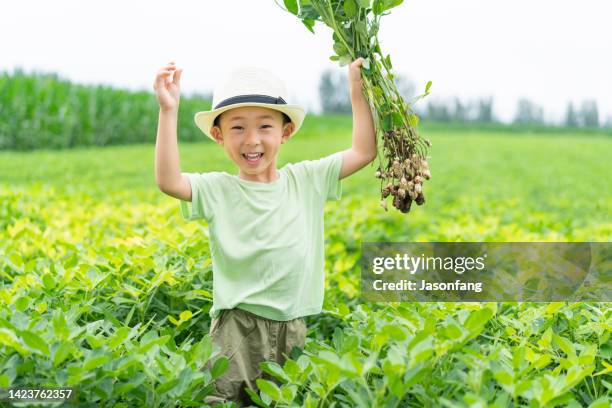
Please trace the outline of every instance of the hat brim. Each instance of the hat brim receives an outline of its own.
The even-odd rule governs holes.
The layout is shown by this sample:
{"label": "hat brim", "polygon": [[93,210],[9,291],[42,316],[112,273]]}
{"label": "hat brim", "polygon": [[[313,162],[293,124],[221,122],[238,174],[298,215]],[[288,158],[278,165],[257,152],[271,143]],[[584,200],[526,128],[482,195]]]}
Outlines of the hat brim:
{"label": "hat brim", "polygon": [[298,131],[302,124],[306,114],[306,112],[304,108],[298,105],[278,104],[273,104],[250,102],[244,102],[230,105],[209,111],[205,111],[197,112],[194,116],[195,123],[202,132],[211,139],[215,140],[210,131],[213,125],[215,118],[225,111],[236,108],[246,106],[252,106],[269,108],[275,110],[285,113],[291,120],[294,124],[294,129],[289,137],[291,137]]}

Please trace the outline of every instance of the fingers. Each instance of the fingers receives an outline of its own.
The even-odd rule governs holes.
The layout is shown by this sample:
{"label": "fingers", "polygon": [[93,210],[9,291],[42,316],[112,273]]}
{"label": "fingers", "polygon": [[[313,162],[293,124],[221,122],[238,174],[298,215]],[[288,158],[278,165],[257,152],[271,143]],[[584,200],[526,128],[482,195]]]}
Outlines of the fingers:
{"label": "fingers", "polygon": [[352,65],[357,67],[362,66],[362,65],[365,60],[363,57],[360,57],[353,61]]}
{"label": "fingers", "polygon": [[181,68],[179,68],[175,71],[173,81],[176,86],[180,87],[180,80],[183,69]]}
{"label": "fingers", "polygon": [[[170,61],[167,65],[158,70],[155,80],[154,85],[154,89],[158,86],[165,85],[173,82],[177,85],[181,84],[180,83],[180,74],[182,71],[182,69],[177,68],[174,61]],[[170,77],[174,72],[174,82]]]}
{"label": "fingers", "polygon": [[164,69],[160,69],[157,73],[154,84],[154,87],[161,86],[165,85],[166,79],[167,77],[172,74],[173,71],[171,70]]}

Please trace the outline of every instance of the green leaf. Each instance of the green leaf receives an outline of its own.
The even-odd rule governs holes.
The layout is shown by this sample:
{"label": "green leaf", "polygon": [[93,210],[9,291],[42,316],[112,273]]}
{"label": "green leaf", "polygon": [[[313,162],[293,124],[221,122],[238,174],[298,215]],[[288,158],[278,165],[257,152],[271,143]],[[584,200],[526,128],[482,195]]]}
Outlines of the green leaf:
{"label": "green leaf", "polygon": [[262,400],[258,394],[251,389],[249,388],[245,388],[245,390],[250,397],[253,402],[262,407],[269,407],[269,405]]}
{"label": "green leaf", "polygon": [[298,8],[297,0],[283,0],[284,2],[284,4],[288,11],[297,16],[299,11]]}
{"label": "green leaf", "polygon": [[[393,67],[392,66],[390,55],[389,53],[384,59],[385,64],[384,64],[390,71]],[[392,79],[391,77],[390,79]]]}
{"label": "green leaf", "polygon": [[372,0],[357,0],[358,5],[363,8],[369,8],[370,6],[370,1]]}
{"label": "green leaf", "polygon": [[110,359],[111,358],[107,355],[101,354],[103,355],[96,355],[89,358],[84,362],[83,366],[83,370],[85,371],[89,371],[99,367],[107,363]]}
{"label": "green leaf", "polygon": [[415,367],[419,363],[423,362],[430,358],[433,354],[434,350],[431,337],[427,337],[422,341],[413,346],[410,351],[410,368]]}
{"label": "green leaf", "polygon": [[23,261],[21,255],[15,252],[13,252],[7,257],[9,258],[5,258],[5,261],[16,270],[19,271],[23,265]]}
{"label": "green leaf", "polygon": [[368,34],[367,27],[367,25],[365,21],[360,20],[355,23],[354,28],[357,33],[362,39],[364,43],[368,43],[368,38],[371,38]]}
{"label": "green leaf", "polygon": [[337,352],[341,352],[342,348],[343,338],[344,340],[344,334],[342,330],[338,327],[336,327],[334,331],[332,339],[332,343]]}
{"label": "green leaf", "polygon": [[179,317],[181,322],[188,321],[193,315],[193,314],[190,310],[186,310],[181,313],[180,313]]}
{"label": "green leaf", "polygon": [[154,391],[158,394],[162,394],[172,389],[177,386],[179,382],[179,378],[174,378],[161,384]]}
{"label": "green leaf", "polygon": [[29,303],[30,299],[28,296],[22,296],[16,300],[14,304],[16,309],[21,312],[24,312],[29,307]]}
{"label": "green leaf", "polygon": [[357,5],[355,1],[356,0],[345,0],[344,3],[343,8],[345,13],[348,18],[352,18],[356,16],[358,11]]}
{"label": "green leaf", "polygon": [[514,383],[514,379],[513,375],[509,372],[505,371],[498,371],[494,373],[494,376],[498,383],[505,387],[511,387]]}
{"label": "green leaf", "polygon": [[34,333],[30,331],[25,330],[19,332],[19,334],[23,340],[26,345],[32,350],[37,351],[45,355],[49,355],[49,349],[47,344],[41,337]]}
{"label": "green leaf", "polygon": [[176,396],[181,395],[186,391],[188,385],[192,384],[194,378],[194,374],[193,370],[189,367],[184,367],[181,371],[179,375],[179,382],[177,390],[172,394]]}
{"label": "green leaf", "polygon": [[340,365],[340,360],[337,354],[333,352],[325,350],[319,353],[316,357],[318,359],[323,362],[328,364],[328,365],[339,368],[341,364]]}
{"label": "green leaf", "polygon": [[381,332],[388,335],[391,339],[401,341],[405,340],[407,336],[406,334],[399,325],[394,324],[390,324],[382,327]]}
{"label": "green leaf", "polygon": [[545,348],[549,348],[551,344],[552,336],[553,333],[551,328],[549,327],[544,333],[541,338],[537,342],[540,347]]}
{"label": "green leaf", "polygon": [[589,408],[609,408],[611,404],[611,402],[609,398],[605,396],[602,397],[592,402],[588,407]]}
{"label": "green leaf", "polygon": [[393,125],[396,127],[402,127],[403,125],[403,119],[400,113],[396,112],[395,111],[392,115],[392,117]]}
{"label": "green leaf", "polygon": [[212,341],[210,336],[211,335],[207,334],[201,338],[203,339],[195,345],[191,350],[191,355],[188,363],[190,363],[198,360],[203,361],[208,361],[208,360],[212,354]]}
{"label": "green leaf", "polygon": [[120,327],[120,328],[116,330],[114,334],[109,338],[108,345],[111,350],[115,348],[124,341],[127,337],[129,333],[130,329],[127,327]]}
{"label": "green leaf", "polygon": [[556,343],[563,352],[569,357],[575,357],[576,355],[574,346],[571,341],[570,341],[564,337],[560,336],[556,334],[553,334],[553,338]]}
{"label": "green leaf", "polygon": [[416,365],[418,366],[406,370],[406,374],[404,375],[403,384],[404,389],[408,389],[414,385],[422,380],[428,372],[423,365]]}
{"label": "green leaf", "polygon": [[48,306],[47,302],[40,302],[35,305],[35,310],[41,314],[45,312],[46,311]]}
{"label": "green leaf", "polygon": [[363,364],[360,362],[358,357],[352,352],[348,352],[342,356],[341,361],[341,366],[344,374],[355,378],[356,377],[361,376],[361,372],[363,369]]}
{"label": "green leaf", "polygon": [[116,386],[114,390],[114,395],[122,397],[127,393],[133,389],[141,385],[146,379],[145,373],[138,373],[136,377],[129,382],[122,384]]}
{"label": "green leaf", "polygon": [[515,371],[520,371],[520,368],[526,363],[525,356],[525,345],[521,344],[516,346],[512,352],[513,356],[512,360],[512,364]]}
{"label": "green leaf", "polygon": [[534,367],[538,369],[541,369],[547,366],[552,360],[551,356],[549,355],[543,355],[537,359],[533,364]]}
{"label": "green leaf", "polygon": [[94,336],[90,334],[86,334],[85,337],[88,343],[91,347],[91,349],[96,349],[101,347],[105,343],[105,339],[103,338]]}
{"label": "green leaf", "polygon": [[275,362],[267,362],[269,361],[260,363],[262,370],[281,381],[281,382],[286,383],[290,382],[291,380],[280,365]]}
{"label": "green leaf", "polygon": [[399,5],[404,1],[402,0],[374,0],[373,6],[373,10],[374,14],[379,15],[388,10]]}
{"label": "green leaf", "polygon": [[[444,336],[452,340],[457,340],[461,338],[462,334],[460,327],[453,323],[451,323],[448,325],[443,327],[442,331],[441,331]],[[418,125],[419,120],[418,116],[415,114],[411,114],[409,117],[409,121],[412,127]]]}
{"label": "green leaf", "polygon": [[47,273],[45,273],[42,277],[43,284],[44,286],[47,290],[51,290],[55,288],[56,287],[56,283],[51,274]]}
{"label": "green leaf", "polygon": [[351,60],[350,56],[346,55],[342,55],[339,60],[339,65],[342,67],[347,65],[350,64]]}
{"label": "green leaf", "polygon": [[60,309],[56,309],[53,314],[53,318],[52,322],[55,336],[56,337],[61,340],[66,340],[70,334],[67,326],[63,311]]}
{"label": "green leaf", "polygon": [[339,59],[339,57],[337,55],[333,55],[328,58],[332,61],[338,61]]}
{"label": "green leaf", "polygon": [[305,18],[301,20],[304,25],[308,30],[314,34],[315,33],[313,28],[315,24],[315,20],[307,18]]}
{"label": "green leaf", "polygon": [[298,382],[298,379],[301,372],[301,370],[299,366],[294,360],[290,359],[287,359],[284,365],[284,373],[290,378],[290,382]]}
{"label": "green leaf", "polygon": [[392,116],[390,115],[385,115],[382,120],[382,122],[383,130],[386,131],[392,130]]}
{"label": "green leaf", "polygon": [[119,360],[119,363],[116,368],[113,375],[117,376],[122,372],[128,369],[133,366],[141,364],[141,363],[138,357],[134,355],[130,355]]}
{"label": "green leaf", "polygon": [[53,363],[54,367],[58,366],[70,356],[72,348],[72,343],[66,341],[62,341],[56,349],[54,353],[53,359]]}
{"label": "green leaf", "polygon": [[375,15],[380,15],[384,11],[384,7],[383,0],[374,0],[372,6],[372,10]]}
{"label": "green leaf", "polygon": [[76,254],[77,253],[72,252],[68,259],[65,260],[63,266],[66,269],[71,269],[75,267],[78,263],[78,258]]}
{"label": "green leaf", "polygon": [[320,384],[315,382],[310,384],[310,389],[317,395],[322,398],[326,395],[325,388]]}
{"label": "green leaf", "polygon": [[7,375],[3,374],[1,374],[0,377],[0,388],[8,388],[10,385],[10,379]]}
{"label": "green leaf", "polygon": [[17,350],[20,354],[25,355],[29,355],[30,353],[27,349],[23,347],[16,334],[12,330],[5,328],[0,328],[0,344]]}
{"label": "green leaf", "polygon": [[348,335],[350,336],[345,336],[341,351],[343,353],[355,350],[359,347],[359,340],[358,336],[354,335]]}
{"label": "green leaf", "polygon": [[484,327],[494,314],[492,310],[488,308],[481,309],[472,311],[464,323],[464,327],[469,331],[471,336],[475,337],[481,333]]}
{"label": "green leaf", "polygon": [[158,338],[148,341],[140,346],[139,351],[141,353],[145,353],[149,350],[154,346],[156,345],[160,346],[166,344],[170,338],[170,335],[165,335]]}
{"label": "green leaf", "polygon": [[156,330],[150,330],[142,336],[140,340],[140,344],[141,346],[157,338],[158,338],[158,334]]}
{"label": "green leaf", "polygon": [[432,81],[428,81],[426,85],[425,92],[425,94],[428,94],[429,92],[429,90],[432,84]]}
{"label": "green leaf", "polygon": [[545,314],[553,314],[565,306],[565,302],[550,302],[545,309]]}
{"label": "green leaf", "polygon": [[215,362],[211,370],[211,374],[213,378],[213,379],[217,378],[223,374],[227,369],[229,365],[229,360],[224,356],[220,356]]}
{"label": "green leaf", "polygon": [[282,396],[280,390],[277,385],[267,380],[259,378],[256,381],[258,388],[263,392],[269,395],[273,400],[278,401],[282,399]]}
{"label": "green leaf", "polygon": [[348,51],[344,44],[340,42],[335,42],[333,45],[334,52],[339,55],[343,55],[348,54]]}
{"label": "green leaf", "polygon": [[283,401],[292,401],[294,400],[297,393],[297,386],[295,385],[288,385],[290,386],[286,386],[281,389]]}

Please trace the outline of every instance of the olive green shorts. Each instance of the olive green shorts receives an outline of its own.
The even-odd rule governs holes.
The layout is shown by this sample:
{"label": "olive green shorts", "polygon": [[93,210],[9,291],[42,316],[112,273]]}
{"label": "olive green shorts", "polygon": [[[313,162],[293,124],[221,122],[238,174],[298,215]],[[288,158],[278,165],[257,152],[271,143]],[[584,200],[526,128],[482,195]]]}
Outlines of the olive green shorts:
{"label": "olive green shorts", "polygon": [[[221,354],[229,358],[229,367],[216,381],[216,393],[206,398],[206,402],[213,405],[219,402],[234,401],[239,407],[254,405],[244,388],[250,388],[257,392],[256,379],[262,378],[277,382],[261,370],[259,363],[266,361],[273,361],[282,366],[294,347],[304,348],[307,326],[302,317],[287,321],[279,321],[267,319],[241,309],[223,309],[217,318],[213,319],[211,323],[210,332],[213,344],[218,346],[221,350]],[[206,368],[210,369],[217,357],[206,363]]]}

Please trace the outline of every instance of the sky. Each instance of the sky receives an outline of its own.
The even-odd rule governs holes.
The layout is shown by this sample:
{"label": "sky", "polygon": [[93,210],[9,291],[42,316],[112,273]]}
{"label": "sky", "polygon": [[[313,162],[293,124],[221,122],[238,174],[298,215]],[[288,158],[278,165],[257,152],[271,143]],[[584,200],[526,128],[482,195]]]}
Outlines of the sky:
{"label": "sky", "polygon": [[[327,58],[333,54],[331,30],[320,23],[315,24],[315,34],[310,33],[296,17],[281,9],[274,0],[180,1],[57,0],[51,1],[20,0],[4,3],[0,19],[0,71],[13,71],[17,66],[28,72],[52,72],[78,83],[103,84],[134,90],[151,90],[157,70],[171,60],[184,69],[181,86],[183,94],[212,92],[221,77],[238,65],[254,65],[271,70],[284,80],[289,91],[290,103],[300,103],[311,113],[319,113],[318,86],[321,72],[326,69],[347,70]],[[518,99],[524,97],[543,107],[546,121],[561,121],[569,102],[579,107],[587,99],[597,100],[600,122],[612,119],[612,29],[608,20],[612,13],[612,3],[608,0],[512,0],[406,0],[381,19],[379,38],[383,53],[390,54],[395,73],[403,75],[415,84],[418,95],[422,93],[428,80],[433,82],[429,95],[415,106],[424,108],[427,102],[448,101],[455,97],[467,101],[494,96],[494,114],[506,123],[515,116]]]}

